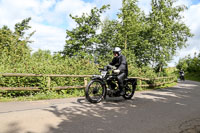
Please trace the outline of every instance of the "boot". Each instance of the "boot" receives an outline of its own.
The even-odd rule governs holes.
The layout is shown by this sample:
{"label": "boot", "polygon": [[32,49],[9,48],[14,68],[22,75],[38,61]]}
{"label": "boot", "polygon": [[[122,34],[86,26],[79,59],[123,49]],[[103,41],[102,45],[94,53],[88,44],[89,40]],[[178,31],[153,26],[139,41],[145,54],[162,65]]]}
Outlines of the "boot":
{"label": "boot", "polygon": [[119,93],[121,96],[125,95],[125,93],[123,87],[119,87]]}

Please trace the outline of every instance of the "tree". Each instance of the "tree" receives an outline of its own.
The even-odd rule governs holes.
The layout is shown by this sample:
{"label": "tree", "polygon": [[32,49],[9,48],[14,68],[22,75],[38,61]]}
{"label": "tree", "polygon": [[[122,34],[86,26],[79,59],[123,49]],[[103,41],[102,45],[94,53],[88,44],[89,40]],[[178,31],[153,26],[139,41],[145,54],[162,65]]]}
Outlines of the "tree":
{"label": "tree", "polygon": [[182,16],[179,14],[184,11],[186,8],[185,6],[174,6],[174,1],[172,0],[152,0],[151,4],[152,8],[152,10],[148,18],[149,25],[148,34],[149,34],[147,39],[150,44],[151,44],[149,49],[151,54],[151,61],[154,67],[156,65],[160,72],[162,68],[162,67],[166,65],[166,63],[170,61],[175,54],[177,49],[186,46],[186,44],[188,37],[194,36],[190,33],[190,29],[182,22]]}
{"label": "tree", "polygon": [[97,50],[99,54],[103,56],[107,56],[108,52],[109,54],[111,50],[112,52],[112,48],[116,46],[118,46],[117,39],[119,31],[118,31],[121,26],[119,22],[116,20],[109,20],[108,18],[106,19],[102,22],[101,28],[101,32],[98,38],[100,41],[100,45],[99,43],[98,48]]}
{"label": "tree", "polygon": [[142,34],[145,28],[145,18],[144,14],[137,5],[137,0],[123,0],[122,3],[122,9],[121,7],[120,12],[118,15],[118,19],[116,20],[108,20],[104,21],[101,34],[101,43],[105,45],[102,46],[107,46],[108,50],[113,47],[119,46],[124,52],[124,54],[126,54],[130,56],[131,54],[131,58],[135,60],[130,62],[137,62],[138,66],[140,66],[144,61],[141,53],[145,51],[144,49],[144,45],[143,34]]}
{"label": "tree", "polygon": [[29,47],[28,48],[28,43],[30,43],[33,41],[30,41],[31,36],[35,33],[33,32],[31,32],[31,33],[27,35],[26,32],[28,30],[31,28],[28,24],[31,19],[32,18],[27,18],[29,19],[24,19],[21,23],[17,23],[14,28],[15,30],[14,32],[10,30],[7,26],[2,26],[4,27],[0,28],[0,55],[2,59],[2,60],[6,61],[10,61],[14,64],[16,61],[20,61],[24,59],[26,57],[24,56],[30,55],[30,51],[31,51]]}
{"label": "tree", "polygon": [[72,31],[68,30],[66,31],[67,35],[66,39],[66,43],[62,52],[65,55],[63,56],[69,55],[67,56],[72,56],[76,55],[80,52],[92,53],[94,48],[95,48],[95,44],[97,44],[101,41],[98,38],[98,36],[97,31],[100,26],[101,22],[100,18],[102,13],[109,7],[109,5],[105,6],[105,5],[100,8],[101,9],[96,8],[96,7],[91,10],[90,14],[87,14],[83,13],[81,17],[75,16],[70,15],[71,18],[74,19],[77,24],[77,27],[71,30]]}
{"label": "tree", "polygon": [[179,59],[178,64],[176,66],[177,69],[181,70],[181,69],[187,72],[192,74],[197,75],[199,76],[200,70],[200,52],[198,55],[195,53],[194,52],[194,56],[193,58],[189,55],[181,59]]}
{"label": "tree", "polygon": [[142,29],[142,20],[144,16],[142,15],[144,15],[140,10],[140,9],[137,5],[137,0],[123,0],[122,3],[121,13],[118,14],[119,20],[121,20],[121,27],[119,30],[118,40],[122,42],[119,42],[119,45],[126,50],[126,49],[130,49],[134,50],[135,46],[138,45],[139,40],[139,35]]}

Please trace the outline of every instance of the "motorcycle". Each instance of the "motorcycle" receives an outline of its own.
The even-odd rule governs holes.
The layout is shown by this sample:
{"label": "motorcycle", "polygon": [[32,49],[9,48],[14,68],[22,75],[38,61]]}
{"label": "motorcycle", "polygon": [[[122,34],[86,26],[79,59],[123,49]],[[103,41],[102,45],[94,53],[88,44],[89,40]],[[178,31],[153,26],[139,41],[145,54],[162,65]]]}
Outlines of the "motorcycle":
{"label": "motorcycle", "polygon": [[180,79],[181,81],[185,81],[184,74],[183,72],[181,75],[180,73]]}
{"label": "motorcycle", "polygon": [[112,66],[102,68],[98,68],[101,73],[100,75],[93,75],[90,82],[87,85],[85,89],[85,96],[88,101],[92,103],[98,103],[107,98],[106,97],[106,96],[113,97],[118,97],[122,96],[125,99],[131,99],[133,96],[135,92],[137,83],[137,79],[133,78],[126,78],[124,81],[124,86],[123,91],[126,92],[122,95],[119,93],[117,75],[112,71],[116,69],[116,68]]}

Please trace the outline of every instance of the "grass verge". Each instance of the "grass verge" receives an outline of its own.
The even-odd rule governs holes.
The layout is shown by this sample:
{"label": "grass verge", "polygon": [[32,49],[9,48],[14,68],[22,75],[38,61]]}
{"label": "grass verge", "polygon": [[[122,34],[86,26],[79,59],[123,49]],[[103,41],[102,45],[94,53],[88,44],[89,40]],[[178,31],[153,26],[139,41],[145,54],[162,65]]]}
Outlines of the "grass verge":
{"label": "grass verge", "polygon": [[[84,91],[83,89],[79,90],[81,89],[75,89],[73,90],[69,90],[53,91],[37,92],[35,94],[35,92],[28,95],[23,95],[19,96],[21,95],[15,96],[17,95],[11,96],[13,95],[7,96],[2,96],[3,94],[0,95],[0,102],[4,102],[19,101],[32,101],[41,100],[58,99],[64,98],[77,97],[84,96]],[[2,93],[6,93],[8,92],[4,92]]]}
{"label": "grass verge", "polygon": [[185,78],[187,80],[197,81],[200,82],[200,74],[198,73],[186,73]]}
{"label": "grass verge", "polygon": [[176,83],[178,82],[174,82],[169,84],[164,84],[164,85],[151,88],[147,87],[139,88],[137,88],[137,91],[141,91],[150,90],[154,90],[159,89],[172,87],[178,84]]}

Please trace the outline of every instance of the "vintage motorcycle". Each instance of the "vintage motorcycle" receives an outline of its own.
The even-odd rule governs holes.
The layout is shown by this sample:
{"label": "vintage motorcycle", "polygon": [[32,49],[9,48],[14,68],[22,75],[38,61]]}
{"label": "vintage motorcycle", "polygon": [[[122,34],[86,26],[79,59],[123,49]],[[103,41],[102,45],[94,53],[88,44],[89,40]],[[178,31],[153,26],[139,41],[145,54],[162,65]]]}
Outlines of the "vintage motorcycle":
{"label": "vintage motorcycle", "polygon": [[131,99],[133,96],[135,92],[137,83],[137,79],[133,78],[126,78],[124,81],[124,95],[120,95],[118,87],[117,79],[117,75],[112,71],[116,69],[116,68],[112,66],[109,65],[107,66],[98,70],[101,72],[101,75],[93,75],[90,82],[87,85],[85,89],[85,96],[88,101],[92,103],[98,103],[105,99],[107,95],[110,97],[118,97],[122,96],[125,99]]}
{"label": "vintage motorcycle", "polygon": [[180,73],[180,79],[181,81],[185,81],[184,74],[183,72],[181,75]]}

